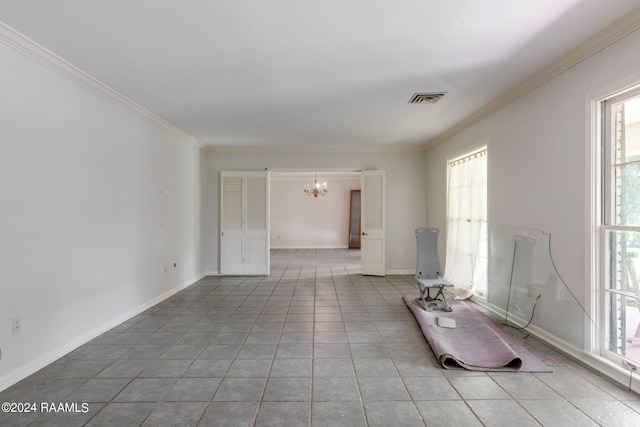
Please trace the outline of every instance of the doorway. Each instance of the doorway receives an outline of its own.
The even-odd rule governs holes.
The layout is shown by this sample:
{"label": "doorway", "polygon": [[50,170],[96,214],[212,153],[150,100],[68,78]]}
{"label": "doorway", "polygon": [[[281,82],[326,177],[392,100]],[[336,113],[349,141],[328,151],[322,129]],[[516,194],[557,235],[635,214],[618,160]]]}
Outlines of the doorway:
{"label": "doorway", "polygon": [[350,230],[350,199],[352,190],[360,190],[360,172],[351,171],[329,172],[318,171],[317,179],[321,186],[326,181],[328,190],[326,195],[306,196],[303,190],[308,185],[312,185],[315,178],[315,171],[271,172],[270,193],[270,248],[275,249],[348,249]]}
{"label": "doorway", "polygon": [[[385,170],[364,170],[362,171],[270,171],[270,196],[269,209],[270,249],[348,249],[350,219],[351,190],[361,190],[360,210],[362,215],[360,229],[361,275],[385,276]],[[316,179],[323,189],[327,183],[328,191],[309,196],[304,190],[307,185],[313,184]]]}

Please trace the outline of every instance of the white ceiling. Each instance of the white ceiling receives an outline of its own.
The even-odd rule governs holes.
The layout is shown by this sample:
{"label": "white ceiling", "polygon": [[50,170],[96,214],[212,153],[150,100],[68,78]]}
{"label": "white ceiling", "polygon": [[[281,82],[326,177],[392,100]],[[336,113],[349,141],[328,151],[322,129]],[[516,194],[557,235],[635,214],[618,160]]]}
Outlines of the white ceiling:
{"label": "white ceiling", "polygon": [[[423,146],[499,96],[640,5],[640,0],[331,0],[313,1],[303,0],[0,0],[0,20],[176,127],[208,146]],[[447,92],[437,104],[409,105],[408,101],[415,92]]]}

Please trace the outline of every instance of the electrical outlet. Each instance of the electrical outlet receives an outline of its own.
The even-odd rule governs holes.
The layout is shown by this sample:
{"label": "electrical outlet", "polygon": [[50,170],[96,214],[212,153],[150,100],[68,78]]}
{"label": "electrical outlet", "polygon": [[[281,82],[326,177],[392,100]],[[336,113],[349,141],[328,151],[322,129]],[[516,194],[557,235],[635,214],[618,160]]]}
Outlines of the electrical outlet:
{"label": "electrical outlet", "polygon": [[19,334],[21,331],[21,319],[19,318],[13,318],[12,321],[12,329],[13,335]]}

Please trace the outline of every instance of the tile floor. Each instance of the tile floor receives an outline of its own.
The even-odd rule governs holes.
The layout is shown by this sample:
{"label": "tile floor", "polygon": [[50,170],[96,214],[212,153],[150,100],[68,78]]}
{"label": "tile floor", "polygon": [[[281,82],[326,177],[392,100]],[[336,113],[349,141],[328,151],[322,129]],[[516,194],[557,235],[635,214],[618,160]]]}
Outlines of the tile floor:
{"label": "tile floor", "polygon": [[617,386],[528,337],[529,342],[554,361],[554,373],[477,373],[443,370],[437,364],[411,313],[400,296],[416,292],[411,276],[364,277],[359,274],[359,252],[346,250],[275,250],[272,256],[272,275],[268,277],[208,277],[88,343],[0,394],[0,402],[78,403],[77,412],[8,414],[0,413],[0,426],[252,426],[511,426],[640,426],[640,397]]}

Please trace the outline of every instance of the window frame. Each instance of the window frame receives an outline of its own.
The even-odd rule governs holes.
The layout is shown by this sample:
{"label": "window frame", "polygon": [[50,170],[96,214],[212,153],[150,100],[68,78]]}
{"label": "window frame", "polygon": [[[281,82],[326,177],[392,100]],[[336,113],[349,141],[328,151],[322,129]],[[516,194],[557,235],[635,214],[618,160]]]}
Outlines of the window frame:
{"label": "window frame", "polygon": [[595,302],[592,306],[595,311],[595,327],[591,334],[592,338],[591,352],[617,363],[629,361],[626,357],[618,353],[616,348],[610,349],[611,338],[608,305],[610,295],[630,297],[629,293],[611,286],[609,277],[611,270],[608,265],[611,259],[609,245],[610,233],[622,231],[640,232],[640,225],[626,225],[617,223],[616,217],[617,213],[615,208],[617,191],[615,187],[615,170],[626,163],[615,163],[616,138],[614,120],[614,106],[631,99],[640,96],[640,85],[635,85],[611,94],[596,101],[595,116],[595,130],[596,141],[592,155],[595,159],[592,180],[594,185],[592,215],[596,229],[594,237],[596,250],[592,253],[594,269],[592,277],[596,279],[594,289]]}

